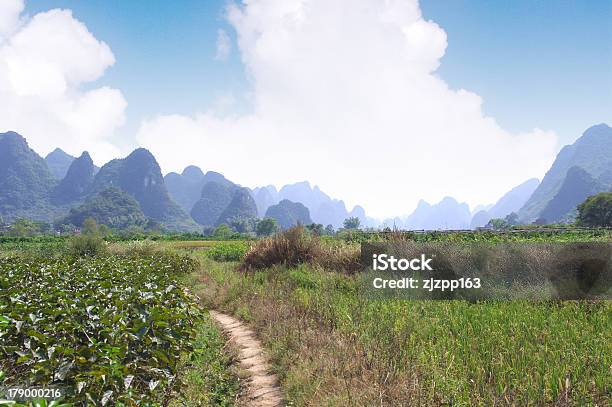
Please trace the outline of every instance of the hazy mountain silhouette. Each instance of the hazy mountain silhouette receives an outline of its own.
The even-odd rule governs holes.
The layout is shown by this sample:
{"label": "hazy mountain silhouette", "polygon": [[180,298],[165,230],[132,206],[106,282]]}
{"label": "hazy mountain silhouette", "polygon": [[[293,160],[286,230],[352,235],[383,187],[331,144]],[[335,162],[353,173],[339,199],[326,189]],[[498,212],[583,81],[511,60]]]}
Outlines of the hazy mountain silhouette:
{"label": "hazy mountain silhouette", "polygon": [[267,209],[271,206],[279,202],[278,193],[276,189],[273,185],[269,185],[264,187],[258,187],[253,189],[252,192],[253,197],[256,203],[259,216],[263,217]]}
{"label": "hazy mountain silhouette", "polygon": [[69,168],[72,163],[76,158],[68,154],[61,149],[57,148],[54,150],[45,157],[45,161],[53,177],[59,180],[63,179],[66,175]]}
{"label": "hazy mountain silhouette", "polygon": [[475,229],[479,227],[483,227],[492,219],[490,215],[487,210],[481,210],[477,212],[476,212],[473,216],[470,223],[470,227],[471,229]]}
{"label": "hazy mountain silhouette", "polygon": [[551,167],[536,190],[518,213],[521,220],[525,222],[531,222],[541,217],[542,213],[549,203],[558,193],[570,168],[576,166],[581,168],[593,178],[599,181],[603,188],[610,189],[610,184],[608,179],[612,178],[612,128],[605,124],[599,124],[586,130],[581,137],[572,144],[562,148]]}
{"label": "hazy mountain silhouette", "polygon": [[64,204],[73,202],[83,197],[89,192],[94,180],[94,164],[88,152],[83,152],[81,156],[73,161],[68,170],[66,175],[53,191],[52,196],[52,201],[57,204]]}
{"label": "hazy mountain silhouette", "polygon": [[191,165],[187,167],[183,170],[182,174],[178,174],[173,172],[167,174],[164,178],[167,188],[173,200],[179,204],[186,213],[190,213],[196,203],[201,197],[202,189],[207,182],[216,182],[228,186],[235,185],[221,174],[213,171],[208,171],[205,175],[199,167]]}
{"label": "hazy mountain silhouette", "polygon": [[267,210],[265,216],[276,220],[282,229],[286,229],[298,224],[307,225],[312,223],[308,208],[300,202],[293,202],[287,199],[283,199],[277,204],[270,206]]}
{"label": "hazy mountain silhouette", "polygon": [[484,227],[490,219],[499,218],[504,218],[508,215],[514,212],[517,213],[527,201],[539,185],[539,180],[535,178],[532,178],[513,188],[505,194],[492,206],[487,210],[481,210],[475,213],[470,223],[470,228]]}
{"label": "hazy mountain silhouette", "polygon": [[213,181],[209,181],[202,187],[200,199],[195,203],[190,213],[194,220],[201,225],[210,226],[217,226],[219,219],[231,202],[235,191],[238,187],[235,185],[230,185]]}
{"label": "hazy mountain silhouette", "polygon": [[356,206],[350,213],[346,208],[345,204],[342,200],[334,199],[324,192],[317,186],[312,187],[308,181],[303,181],[285,185],[278,192],[273,185],[262,187],[258,187],[252,190],[253,196],[257,205],[259,215],[263,216],[269,206],[279,203],[281,200],[286,199],[292,202],[297,202],[301,203],[308,208],[313,222],[325,225],[331,224],[336,228],[342,227],[344,220],[349,217],[354,216],[358,217],[364,226],[375,226],[379,223],[374,219],[366,216],[365,211],[361,206]]}
{"label": "hazy mountain silhouette", "polygon": [[234,190],[232,198],[230,202],[220,216],[217,222],[219,224],[223,223],[228,224],[233,220],[238,219],[256,218],[258,216],[256,204],[248,188],[239,187]]}
{"label": "hazy mountain silhouette", "polygon": [[432,205],[422,200],[418,204],[414,212],[403,221],[403,227],[407,229],[418,230],[439,230],[462,229],[468,229],[470,225],[471,215],[469,207],[466,203],[460,203],[451,197],[445,197],[439,203]]}

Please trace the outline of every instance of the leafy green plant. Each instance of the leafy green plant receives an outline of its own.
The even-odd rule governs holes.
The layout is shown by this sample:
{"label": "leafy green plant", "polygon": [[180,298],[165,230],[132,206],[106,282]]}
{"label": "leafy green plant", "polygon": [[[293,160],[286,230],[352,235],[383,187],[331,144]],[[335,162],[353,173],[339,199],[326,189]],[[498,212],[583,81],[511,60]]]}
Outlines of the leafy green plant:
{"label": "leafy green plant", "polygon": [[250,245],[244,241],[237,241],[235,242],[221,242],[216,244],[206,251],[206,255],[207,257],[217,261],[239,261],[243,258],[245,254],[249,249]]}
{"label": "leafy green plant", "polygon": [[0,339],[0,369],[6,376],[3,384],[58,385],[76,389],[65,401],[70,403],[100,405],[134,405],[161,404],[181,386],[179,371],[181,355],[190,352],[195,335],[195,327],[202,316],[196,298],[182,288],[177,278],[193,271],[197,263],[191,258],[174,254],[159,253],[154,256],[124,256],[36,258],[0,257],[0,312],[4,327]]}

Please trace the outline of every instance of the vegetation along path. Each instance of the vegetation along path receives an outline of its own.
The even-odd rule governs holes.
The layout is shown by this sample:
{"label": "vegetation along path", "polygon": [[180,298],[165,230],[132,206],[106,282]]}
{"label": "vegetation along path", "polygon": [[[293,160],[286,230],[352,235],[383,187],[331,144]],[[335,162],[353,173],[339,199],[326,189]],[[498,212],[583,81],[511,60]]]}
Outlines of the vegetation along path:
{"label": "vegetation along path", "polygon": [[240,321],[228,315],[211,310],[210,314],[216,320],[223,330],[229,337],[231,344],[237,348],[240,367],[246,370],[249,374],[249,378],[247,384],[247,400],[246,405],[250,407],[273,407],[286,405],[283,401],[277,377],[270,372],[270,366],[266,357],[263,352],[263,348],[260,342],[256,337],[254,332],[247,327]]}

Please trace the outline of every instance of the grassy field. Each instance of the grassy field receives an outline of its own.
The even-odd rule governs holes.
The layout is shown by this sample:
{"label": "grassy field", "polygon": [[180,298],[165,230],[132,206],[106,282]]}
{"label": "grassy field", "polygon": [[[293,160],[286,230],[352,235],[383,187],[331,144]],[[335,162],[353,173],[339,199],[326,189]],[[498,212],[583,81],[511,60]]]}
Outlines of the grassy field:
{"label": "grassy field", "polygon": [[[246,273],[236,272],[239,263],[219,262],[205,257],[200,279],[208,289],[202,293],[210,306],[233,314],[253,324],[271,353],[289,400],[294,405],[360,406],[365,405],[451,405],[455,406],[526,405],[610,405],[612,398],[612,307],[611,302],[543,302],[509,301],[469,303],[462,301],[370,301],[363,297],[356,277],[311,263],[292,266],[277,265]],[[557,234],[548,240],[567,241],[607,240],[610,236],[587,232],[577,235]],[[542,241],[541,236],[522,236],[523,241]],[[344,245],[328,239],[325,245]],[[427,238],[446,239],[447,234]]]}

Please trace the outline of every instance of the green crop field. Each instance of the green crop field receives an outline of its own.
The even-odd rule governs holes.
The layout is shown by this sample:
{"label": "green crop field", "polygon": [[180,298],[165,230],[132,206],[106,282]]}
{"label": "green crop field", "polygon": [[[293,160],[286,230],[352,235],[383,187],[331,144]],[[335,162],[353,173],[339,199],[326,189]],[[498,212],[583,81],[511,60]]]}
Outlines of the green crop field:
{"label": "green crop field", "polygon": [[[195,260],[185,255],[158,252],[154,255],[106,255],[97,257],[75,258],[69,256],[41,257],[35,253],[0,256],[0,387],[23,386],[55,386],[65,392],[63,402],[78,405],[84,404],[121,406],[162,405],[182,399],[197,400],[200,405],[230,405],[237,387],[236,382],[227,371],[229,360],[220,352],[224,344],[212,322],[204,313],[196,297],[186,289],[184,281],[199,266]],[[205,367],[209,375],[195,381],[196,373]]]}

